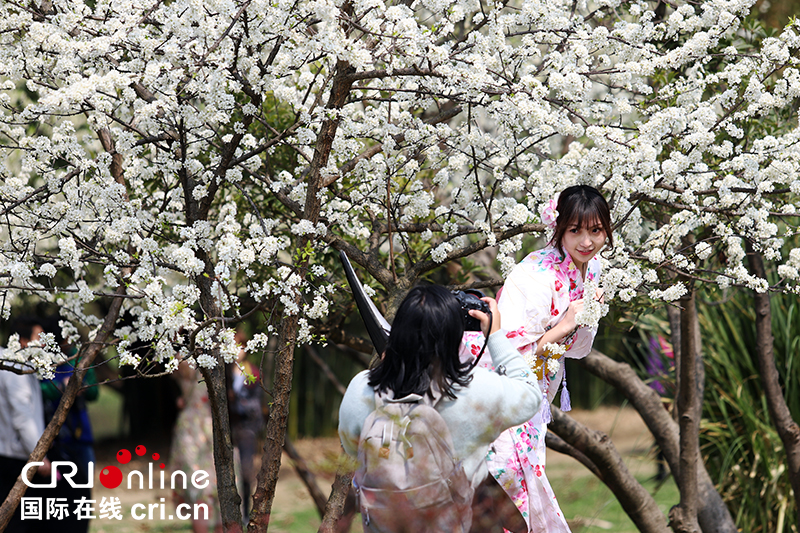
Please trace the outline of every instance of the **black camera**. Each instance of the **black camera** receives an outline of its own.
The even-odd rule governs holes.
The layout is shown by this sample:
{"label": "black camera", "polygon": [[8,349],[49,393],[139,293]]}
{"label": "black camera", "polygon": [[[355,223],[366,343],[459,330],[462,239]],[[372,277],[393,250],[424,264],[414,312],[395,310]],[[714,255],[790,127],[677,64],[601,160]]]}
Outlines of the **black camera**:
{"label": "black camera", "polygon": [[469,314],[469,310],[476,310],[481,311],[487,314],[491,317],[491,312],[488,304],[480,299],[485,296],[482,292],[473,289],[469,289],[465,291],[452,291],[461,306],[462,312],[462,319],[465,331],[481,331],[481,325],[479,320]]}

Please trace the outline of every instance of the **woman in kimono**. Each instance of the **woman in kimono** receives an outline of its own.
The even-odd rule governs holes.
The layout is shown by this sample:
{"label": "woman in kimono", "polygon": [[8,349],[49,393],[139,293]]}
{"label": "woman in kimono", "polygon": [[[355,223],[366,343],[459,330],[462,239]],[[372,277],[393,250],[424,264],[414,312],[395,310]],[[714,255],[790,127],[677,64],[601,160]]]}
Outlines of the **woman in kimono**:
{"label": "woman in kimono", "polygon": [[[610,212],[607,202],[595,188],[587,186],[574,186],[566,189],[545,210],[542,221],[554,228],[554,234],[545,248],[532,252],[513,268],[498,296],[498,304],[507,336],[537,375],[544,399],[539,412],[528,422],[505,431],[493,444],[487,456],[489,470],[518,508],[532,533],[561,533],[570,531],[545,474],[545,436],[550,418],[550,405],[562,384],[561,410],[570,410],[564,365],[564,357],[583,358],[590,352],[597,328],[577,325],[576,316],[583,310],[585,298],[601,299],[601,292],[590,295],[584,295],[584,282],[596,287],[600,273],[600,264],[597,254],[607,241],[612,246]],[[465,347],[474,354],[478,344],[475,339]]]}

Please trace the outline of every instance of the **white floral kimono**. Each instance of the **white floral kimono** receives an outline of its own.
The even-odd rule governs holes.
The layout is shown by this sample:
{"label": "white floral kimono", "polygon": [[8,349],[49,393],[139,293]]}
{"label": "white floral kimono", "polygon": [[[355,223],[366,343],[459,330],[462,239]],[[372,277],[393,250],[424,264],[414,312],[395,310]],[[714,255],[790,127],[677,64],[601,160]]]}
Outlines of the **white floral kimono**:
{"label": "white floral kimono", "polygon": [[[565,355],[552,360],[545,354],[536,358],[537,341],[562,319],[571,301],[583,298],[583,279],[568,253],[563,255],[554,248],[548,247],[530,254],[513,269],[498,296],[498,305],[502,319],[502,326],[511,342],[519,351],[537,374],[544,398],[541,409],[529,422],[505,431],[493,444],[487,456],[487,465],[490,472],[504,488],[520,510],[532,533],[570,532],[545,474],[545,436],[550,418],[550,405],[565,378],[564,357],[583,358],[590,352],[597,328],[581,327],[573,334],[559,341],[566,349]],[[463,358],[477,354],[483,344],[483,335],[469,331],[464,337]],[[595,256],[587,265],[587,279],[598,280],[600,272],[600,262]],[[562,393],[562,410],[570,410],[568,393],[565,386]],[[492,358],[483,356],[480,366],[488,366]]]}

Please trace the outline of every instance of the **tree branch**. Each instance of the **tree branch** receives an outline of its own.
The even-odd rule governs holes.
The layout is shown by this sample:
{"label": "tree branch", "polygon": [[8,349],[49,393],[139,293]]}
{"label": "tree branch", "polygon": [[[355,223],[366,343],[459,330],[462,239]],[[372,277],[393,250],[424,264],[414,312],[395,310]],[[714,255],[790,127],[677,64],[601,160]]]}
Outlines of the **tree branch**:
{"label": "tree branch", "polygon": [[352,481],[354,473],[352,469],[346,463],[338,468],[338,470],[325,508],[325,512],[318,533],[344,533],[350,530],[350,525],[355,514],[355,506],[348,505],[350,499],[352,501]]}
{"label": "tree branch", "polygon": [[296,449],[287,434],[284,439],[283,449],[287,454],[291,460],[296,471],[307,488],[314,502],[320,517],[324,517],[327,500],[317,484],[315,475],[309,469],[305,461]]}
{"label": "tree branch", "polygon": [[624,461],[617,451],[607,434],[587,428],[551,404],[552,422],[547,426],[570,445],[587,456],[603,475],[599,476],[615,495],[625,511],[635,524],[640,532],[669,533],[664,516],[652,496],[633,476],[627,468]]}
{"label": "tree branch", "polygon": [[[320,356],[314,348],[306,344],[304,347],[307,353],[320,368],[328,379],[342,396],[344,396],[346,389],[338,379],[329,366]],[[320,513],[322,516],[322,509]]]}
{"label": "tree branch", "polygon": [[[482,239],[478,241],[462,248],[455,249],[448,253],[442,261],[438,262],[431,260],[427,260],[416,263],[410,270],[410,275],[417,279],[427,272],[436,268],[442,264],[457,259],[468,256],[476,252],[489,246],[488,239]],[[544,224],[526,224],[501,231],[495,231],[496,243],[499,243],[512,237],[523,233],[544,232],[546,228]]]}
{"label": "tree branch", "polygon": [[[769,292],[760,293],[753,290],[754,304],[756,315],[756,356],[761,380],[767,402],[768,412],[786,450],[789,479],[794,493],[797,522],[800,525],[800,427],[792,418],[780,384],[780,376],[776,366],[774,355],[774,340],[772,330],[772,319]],[[766,280],[766,272],[761,255],[753,250],[752,245],[748,240],[746,244],[749,265],[752,274]]]}

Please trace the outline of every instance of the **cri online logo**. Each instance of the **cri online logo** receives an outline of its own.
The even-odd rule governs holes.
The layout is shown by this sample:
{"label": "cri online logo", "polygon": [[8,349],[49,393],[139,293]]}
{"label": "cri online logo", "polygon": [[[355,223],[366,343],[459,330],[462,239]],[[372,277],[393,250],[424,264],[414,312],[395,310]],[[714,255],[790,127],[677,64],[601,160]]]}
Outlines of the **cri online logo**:
{"label": "cri online logo", "polygon": [[[88,481],[84,484],[77,483],[73,478],[77,473],[78,467],[73,461],[52,461],[50,483],[36,484],[27,479],[27,470],[35,466],[42,466],[43,462],[33,462],[26,464],[22,471],[22,479],[27,486],[33,488],[51,488],[56,487],[59,472],[73,488],[92,488],[94,484],[94,462],[88,462]],[[100,483],[107,489],[114,489],[120,486],[123,480],[123,474],[117,466],[109,465],[101,469],[99,476]],[[199,489],[207,487],[209,483],[209,474],[203,470],[196,470],[191,476],[191,484]],[[127,489],[131,489],[133,484],[133,478],[137,478],[139,482],[139,488],[144,489],[144,474],[137,470],[131,470],[128,475]],[[126,449],[120,449],[115,456],[120,464],[128,464],[132,458],[131,452]],[[176,477],[181,477],[185,489],[187,484],[186,474],[180,470],[173,472],[170,480],[171,489],[175,488]],[[151,461],[148,466],[148,488],[153,489],[153,464]],[[160,471],[160,488],[165,488],[165,479],[164,473],[165,465],[162,461],[159,465]],[[144,456],[147,452],[145,445],[138,445],[134,451],[137,456]],[[159,453],[151,453],[152,461],[159,461],[160,457]],[[60,471],[61,466],[70,467],[70,472]]]}

